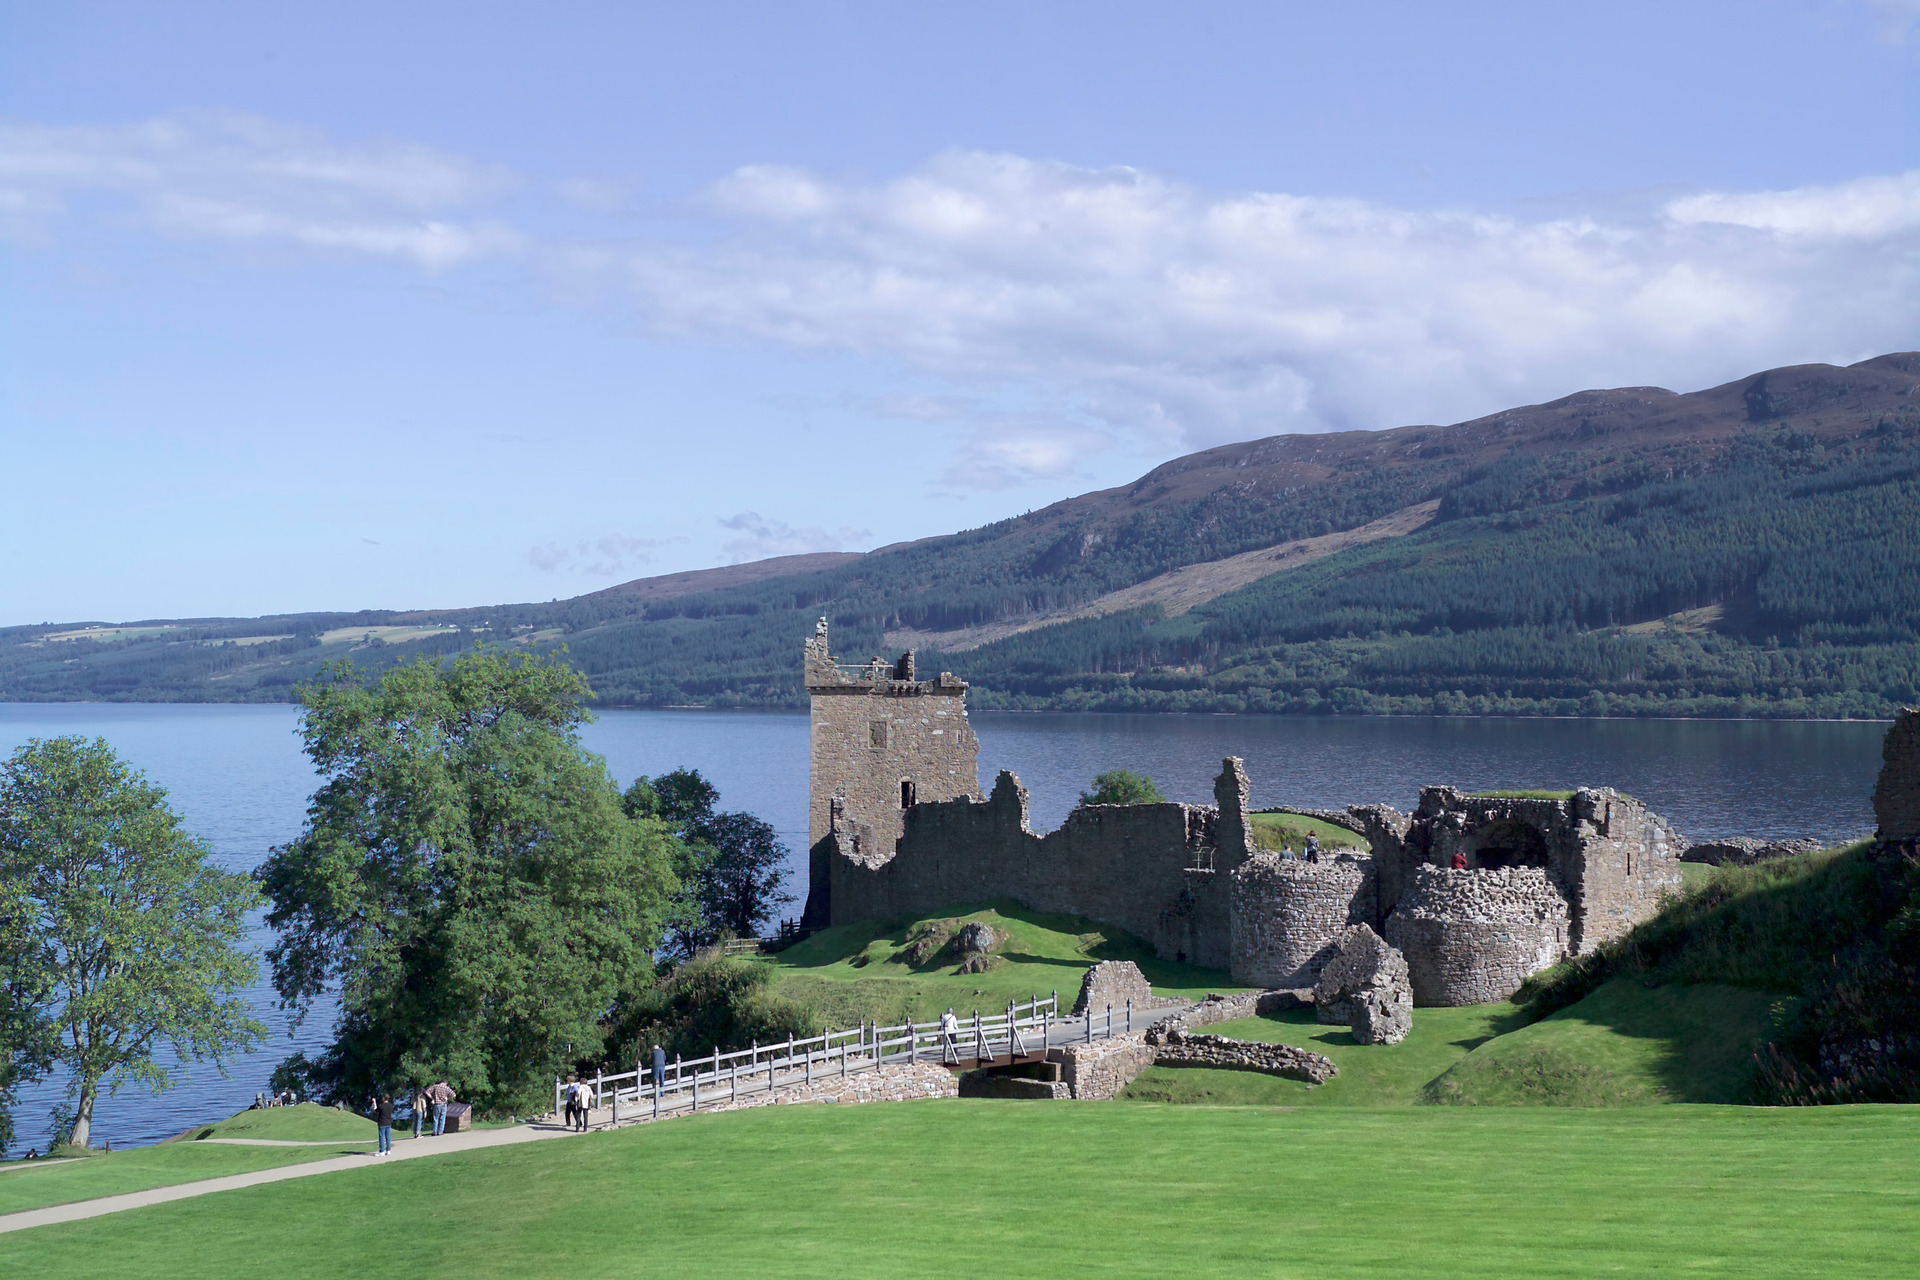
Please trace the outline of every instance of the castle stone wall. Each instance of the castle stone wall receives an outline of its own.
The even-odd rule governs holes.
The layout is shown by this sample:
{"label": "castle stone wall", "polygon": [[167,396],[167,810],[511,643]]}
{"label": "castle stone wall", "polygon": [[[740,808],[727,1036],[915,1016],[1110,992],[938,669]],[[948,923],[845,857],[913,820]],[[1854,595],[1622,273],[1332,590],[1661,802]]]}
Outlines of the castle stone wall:
{"label": "castle stone wall", "polygon": [[1335,952],[1340,938],[1352,924],[1375,922],[1377,915],[1373,858],[1343,855],[1315,864],[1300,860],[1282,860],[1277,854],[1261,852],[1248,859],[1233,873],[1231,896],[1231,972],[1236,982],[1268,988],[1309,987]]}
{"label": "castle stone wall", "polygon": [[1516,868],[1482,871],[1421,867],[1413,872],[1410,892],[1387,919],[1384,939],[1404,955],[1416,1006],[1474,1005],[1508,998],[1532,975],[1560,961],[1569,950],[1569,916],[1567,900],[1542,868]]}
{"label": "castle stone wall", "polygon": [[1162,957],[1225,970],[1230,960],[1226,879],[1246,856],[1244,774],[1237,761],[1228,761],[1218,791],[1228,798],[1227,812],[1175,803],[1077,807],[1058,830],[1038,836],[1028,826],[1027,794],[1014,775],[1003,771],[987,800],[958,799],[918,805],[907,813],[902,836],[889,856],[850,856],[859,831],[846,826],[833,832],[827,858],[831,924],[875,917],[922,914],[1009,898],[1033,910],[1077,915],[1116,926],[1152,943]]}

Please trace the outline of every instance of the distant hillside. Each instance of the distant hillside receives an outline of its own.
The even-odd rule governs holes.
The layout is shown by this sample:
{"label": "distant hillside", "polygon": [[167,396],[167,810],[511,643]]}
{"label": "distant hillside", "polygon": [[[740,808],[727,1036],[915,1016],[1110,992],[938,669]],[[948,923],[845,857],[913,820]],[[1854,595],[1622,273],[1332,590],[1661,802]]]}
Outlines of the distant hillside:
{"label": "distant hillside", "polygon": [[0,630],[0,696],[9,699],[274,700],[337,655],[371,666],[483,642],[567,648],[607,705],[800,706],[798,648],[818,615],[833,619],[836,651],[857,658],[915,645],[925,668],[950,668],[974,683],[976,706],[1115,710],[1819,716],[1884,716],[1920,692],[1920,354],[1907,352],[1848,366],[1792,366],[1688,395],[1651,387],[1588,392],[1455,425],[1261,439],[1177,458],[1133,482],[978,529],[855,555],[802,556],[642,580],[563,602],[414,613],[380,612],[155,622],[85,630],[78,624]]}

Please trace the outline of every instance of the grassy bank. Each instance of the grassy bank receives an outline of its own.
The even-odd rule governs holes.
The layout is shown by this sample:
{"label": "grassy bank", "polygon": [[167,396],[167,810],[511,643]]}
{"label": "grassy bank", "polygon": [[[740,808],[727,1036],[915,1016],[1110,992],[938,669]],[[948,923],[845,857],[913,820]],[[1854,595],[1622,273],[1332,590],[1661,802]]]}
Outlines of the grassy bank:
{"label": "grassy bank", "polygon": [[777,992],[817,1011],[823,1021],[847,1027],[863,1016],[896,1023],[908,1016],[929,1021],[950,1006],[963,1013],[1002,1011],[1009,1000],[1024,1000],[1058,990],[1063,1008],[1071,1007],[1087,967],[1102,960],[1131,960],[1140,967],[1159,996],[1196,1000],[1210,992],[1241,991],[1227,973],[1157,960],[1149,947],[1119,929],[1078,918],[1027,911],[1009,902],[991,906],[955,909],[938,919],[945,924],[982,920],[1006,936],[996,966],[985,973],[959,974],[959,957],[943,951],[916,963],[911,954],[919,921],[905,919],[863,922],[826,929],[768,960],[778,974]]}
{"label": "grassy bank", "polygon": [[1910,1156],[1920,1138],[1920,1110],[1870,1107],[1762,1113],[1704,1107],[1647,1111],[1270,1109],[940,1102],[883,1106],[778,1108],[693,1119],[610,1134],[385,1165],[0,1237],[0,1269],[12,1274],[124,1275],[134,1257],[143,1276],[212,1280],[230,1276],[681,1276],[1118,1275],[1378,1277],[1720,1273],[1800,1277],[1900,1275],[1913,1255],[1920,1177]]}
{"label": "grassy bank", "polygon": [[330,1158],[353,1152],[372,1152],[372,1136],[361,1145],[310,1147],[269,1147],[235,1146],[197,1142],[177,1142],[74,1159],[10,1163],[0,1175],[0,1214],[4,1214]]}

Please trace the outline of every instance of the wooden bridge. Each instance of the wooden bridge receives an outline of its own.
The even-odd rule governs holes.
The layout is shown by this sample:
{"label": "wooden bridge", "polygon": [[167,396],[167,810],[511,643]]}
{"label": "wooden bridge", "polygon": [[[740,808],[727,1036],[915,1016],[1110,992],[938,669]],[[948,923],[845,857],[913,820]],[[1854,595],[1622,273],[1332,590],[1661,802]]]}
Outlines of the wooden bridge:
{"label": "wooden bridge", "polygon": [[[753,1096],[804,1087],[835,1077],[844,1078],[892,1064],[937,1063],[955,1072],[1046,1062],[1048,1048],[1131,1033],[1136,1019],[1131,1003],[1078,1017],[1059,1017],[1057,994],[1009,1005],[1004,1013],[984,1016],[977,1012],[949,1028],[938,1021],[884,1026],[864,1023],[856,1028],[740,1050],[720,1051],[692,1061],[675,1056],[657,1082],[644,1061],[631,1072],[597,1074],[581,1083],[590,1089],[590,1113],[610,1112],[600,1123],[617,1123],[730,1104]],[[566,1082],[555,1079],[555,1114],[563,1112]]]}

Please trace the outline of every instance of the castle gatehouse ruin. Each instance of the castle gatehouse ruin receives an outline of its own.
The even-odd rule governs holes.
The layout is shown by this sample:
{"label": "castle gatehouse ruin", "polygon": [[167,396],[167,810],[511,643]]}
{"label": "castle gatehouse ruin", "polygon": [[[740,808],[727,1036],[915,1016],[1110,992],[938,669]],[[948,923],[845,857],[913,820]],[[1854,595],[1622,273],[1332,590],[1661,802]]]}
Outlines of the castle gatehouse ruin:
{"label": "castle gatehouse ruin", "polygon": [[1248,779],[1239,759],[1225,759],[1211,806],[1170,803],[1078,807],[1056,831],[1036,835],[1028,825],[1028,794],[1015,775],[1002,771],[986,798],[978,794],[976,740],[966,718],[965,683],[944,672],[935,680],[916,679],[912,654],[851,668],[833,663],[823,619],[806,648],[806,683],[811,697],[811,877],[804,924],[816,928],[879,917],[924,916],[999,900],[1114,925],[1151,944],[1161,958],[1230,971],[1236,982],[1270,989],[1311,987],[1351,927],[1365,924],[1405,954],[1416,1005],[1458,1005],[1504,999],[1532,974],[1626,932],[1680,887],[1680,837],[1635,799],[1608,789],[1583,789],[1561,797],[1468,795],[1449,787],[1426,787],[1411,815],[1378,805],[1314,815],[1365,836],[1370,852],[1328,851],[1313,863],[1258,849],[1250,821]]}

